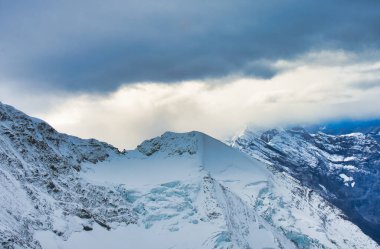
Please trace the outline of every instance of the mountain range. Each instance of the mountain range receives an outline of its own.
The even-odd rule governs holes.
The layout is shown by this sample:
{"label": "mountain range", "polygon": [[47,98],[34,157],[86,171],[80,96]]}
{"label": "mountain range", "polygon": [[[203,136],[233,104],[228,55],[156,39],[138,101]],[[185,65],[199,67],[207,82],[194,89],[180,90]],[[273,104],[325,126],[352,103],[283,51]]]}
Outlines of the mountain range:
{"label": "mountain range", "polygon": [[0,103],[0,248],[46,249],[71,248],[269,248],[379,248],[379,200],[378,162],[379,157],[378,130],[371,128],[362,133],[359,129],[349,133],[324,133],[323,127],[310,127],[261,131],[246,131],[225,143],[200,132],[177,133],[167,132],[160,136],[142,142],[136,149],[121,151],[109,144],[92,139],[83,139],[60,133],[42,120],[30,117],[10,106]]}
{"label": "mountain range", "polygon": [[318,125],[285,129],[274,129],[262,131],[246,131],[229,141],[232,146],[259,160],[268,164],[277,170],[286,172],[305,185],[342,210],[348,219],[359,226],[365,232],[380,244],[380,175],[379,171],[380,161],[380,122],[375,120],[363,122],[356,121],[335,123],[319,126]]}

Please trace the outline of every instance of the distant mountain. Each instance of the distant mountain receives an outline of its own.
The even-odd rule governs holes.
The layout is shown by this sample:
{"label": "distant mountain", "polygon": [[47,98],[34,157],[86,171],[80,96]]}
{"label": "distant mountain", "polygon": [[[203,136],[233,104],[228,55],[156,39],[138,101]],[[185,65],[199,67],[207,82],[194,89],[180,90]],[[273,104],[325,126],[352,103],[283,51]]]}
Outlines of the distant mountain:
{"label": "distant mountain", "polygon": [[342,209],[348,219],[356,224],[367,234],[380,244],[380,120],[370,121],[345,121],[334,123],[285,129],[275,129],[263,131],[252,131],[248,130],[230,141],[233,147],[237,148],[250,156],[270,165],[277,171],[286,172],[298,180],[303,185],[315,191],[327,200]]}
{"label": "distant mountain", "polygon": [[313,125],[304,126],[303,128],[309,132],[312,133],[322,132],[326,134],[334,135],[338,135],[347,134],[358,132],[365,134],[369,134],[377,138],[379,137],[380,129],[380,119],[374,119],[372,120],[340,120],[340,121],[324,123]]}
{"label": "distant mountain", "polygon": [[[178,133],[167,132],[161,136],[145,141],[134,150],[121,152],[110,145],[92,139],[86,140],[59,133],[43,121],[28,116],[10,106],[0,104],[0,248],[50,249],[59,248],[114,248],[305,248],[380,248],[374,241],[367,236],[355,225],[347,220],[341,211],[310,188],[303,185],[286,172],[272,169],[270,165],[263,163],[200,132]],[[350,188],[354,184],[347,174],[348,179],[343,178]],[[356,177],[355,184],[360,184]]]}

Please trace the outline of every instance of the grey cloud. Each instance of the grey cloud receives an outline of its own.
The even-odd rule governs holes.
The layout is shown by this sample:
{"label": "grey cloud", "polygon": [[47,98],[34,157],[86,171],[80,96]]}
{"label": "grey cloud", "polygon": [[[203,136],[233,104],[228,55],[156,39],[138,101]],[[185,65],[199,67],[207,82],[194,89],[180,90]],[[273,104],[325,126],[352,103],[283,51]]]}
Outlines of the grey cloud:
{"label": "grey cloud", "polygon": [[374,79],[376,80],[365,81],[361,81],[352,83],[351,86],[354,88],[364,90],[371,90],[375,88],[379,88],[380,86],[380,80],[378,79]]}
{"label": "grey cloud", "polygon": [[149,81],[173,82],[177,81],[218,77],[234,74],[250,75],[267,78],[274,76],[278,72],[267,64],[267,60],[289,59],[306,52],[324,49],[342,49],[354,52],[371,49],[380,49],[380,33],[378,29],[380,22],[380,2],[368,0],[359,1],[327,0],[316,1],[306,0],[258,0],[184,1],[164,0],[150,1],[92,0],[72,1],[4,1],[0,0],[0,72],[3,78],[43,88],[50,87],[68,90],[107,91],[114,89],[123,83]]}

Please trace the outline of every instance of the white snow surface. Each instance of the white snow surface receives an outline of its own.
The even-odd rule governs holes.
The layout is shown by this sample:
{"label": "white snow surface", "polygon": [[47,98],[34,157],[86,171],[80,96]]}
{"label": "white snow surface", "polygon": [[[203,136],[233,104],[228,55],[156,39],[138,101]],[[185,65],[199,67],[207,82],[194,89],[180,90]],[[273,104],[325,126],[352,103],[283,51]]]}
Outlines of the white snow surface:
{"label": "white snow surface", "polygon": [[342,173],[338,175],[343,179],[344,182],[350,182],[354,180],[353,177],[350,177]]}
{"label": "white snow surface", "polygon": [[138,148],[123,155],[112,155],[107,160],[94,165],[90,163],[84,165],[81,175],[84,180],[96,185],[113,186],[124,192],[139,217],[137,224],[124,225],[117,223],[111,224],[111,231],[107,230],[95,223],[92,231],[74,232],[68,239],[63,239],[50,231],[37,231],[35,237],[41,244],[43,248],[93,248],[213,248],[380,248],[372,240],[365,235],[353,224],[341,218],[340,211],[327,203],[320,197],[308,189],[301,186],[292,178],[284,173],[275,175],[260,162],[250,158],[241,152],[199,132],[179,133],[168,132],[159,137],[144,142]]}
{"label": "white snow surface", "polygon": [[308,188],[302,186],[286,173],[273,173],[262,163],[200,132],[178,133],[169,132],[144,142],[134,150],[122,153],[110,145],[92,139],[86,140],[59,133],[43,121],[30,117],[12,107],[0,104],[0,248],[46,249],[113,248],[287,248],[379,248],[376,243],[361,232],[356,226],[344,219],[342,213]]}

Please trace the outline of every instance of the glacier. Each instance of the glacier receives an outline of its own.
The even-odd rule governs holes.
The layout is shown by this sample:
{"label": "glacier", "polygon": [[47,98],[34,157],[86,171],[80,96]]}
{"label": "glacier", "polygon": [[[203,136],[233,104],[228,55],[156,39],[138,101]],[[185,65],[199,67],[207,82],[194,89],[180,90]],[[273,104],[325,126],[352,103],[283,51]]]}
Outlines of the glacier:
{"label": "glacier", "polygon": [[83,139],[59,133],[42,120],[30,117],[10,106],[0,103],[0,231],[0,248],[50,249],[61,248],[236,248],[379,248],[378,244],[345,217],[344,213],[321,195],[292,176],[289,172],[274,170],[273,165],[262,160],[258,160],[201,132],[174,133],[167,132],[158,137],[144,141],[135,150],[121,151],[110,145],[93,139]]}

